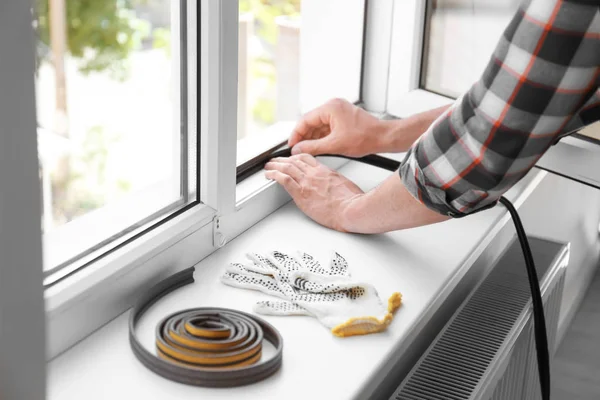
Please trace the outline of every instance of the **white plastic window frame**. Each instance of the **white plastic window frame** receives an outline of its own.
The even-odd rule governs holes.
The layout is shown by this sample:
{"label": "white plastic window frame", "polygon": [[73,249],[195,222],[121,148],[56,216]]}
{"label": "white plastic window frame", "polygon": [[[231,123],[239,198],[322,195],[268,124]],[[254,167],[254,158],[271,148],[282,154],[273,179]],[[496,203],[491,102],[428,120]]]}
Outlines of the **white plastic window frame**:
{"label": "white plastic window frame", "polygon": [[[187,0],[188,59],[189,88],[200,87],[196,97],[188,100],[191,115],[195,115],[199,101],[200,118],[196,127],[196,119],[190,118],[188,129],[191,135],[199,130],[200,152],[200,196],[202,204],[195,206],[131,243],[104,257],[51,287],[45,291],[47,339],[46,357],[51,360],[133,305],[140,294],[156,283],[175,272],[194,265],[289,201],[290,197],[282,188],[273,182],[267,182],[260,176],[241,185],[236,185],[238,36],[239,1],[204,0],[200,2]],[[339,159],[326,163],[335,168],[344,164]],[[327,20],[317,25],[329,30]],[[344,0],[335,0],[340,7],[348,3]],[[351,0],[363,6],[365,0]],[[197,76],[200,80],[198,86],[195,81]],[[195,43],[198,36],[201,43]],[[359,22],[363,22],[363,13]]]}
{"label": "white plastic window frame", "polygon": [[[216,203],[220,195],[216,183],[220,181],[219,176],[223,171],[212,166],[219,155],[220,142],[207,140],[201,133],[197,140],[202,140],[199,171],[201,175],[201,203],[195,206],[115,251],[100,258],[89,265],[46,289],[44,293],[46,308],[47,338],[46,357],[50,359],[59,354],[131,306],[140,293],[166,273],[193,265],[212,249],[212,241],[203,242],[193,250],[186,238],[210,224],[217,212]],[[187,53],[188,89],[188,131],[191,136],[197,134],[197,75],[197,2],[186,0]],[[214,110],[201,109],[201,113],[211,113],[206,119],[210,122],[218,118]],[[218,54],[210,56],[218,59]],[[203,32],[203,38],[209,36]],[[200,57],[208,57],[207,53]],[[214,1],[210,6],[215,7]]]}
{"label": "white plastic window frame", "polygon": [[[361,102],[365,76],[364,60],[365,56],[365,24],[368,25],[366,10],[367,0],[302,0],[301,21],[301,34],[299,46],[300,54],[298,70],[298,89],[300,113],[305,113],[333,98],[342,98],[355,103]],[[241,139],[237,148],[237,159],[238,165],[257,158],[266,151],[277,147],[286,141],[296,121],[291,119],[276,122],[260,134]],[[248,182],[244,181],[239,186],[237,200],[242,201],[248,194],[267,183],[264,179],[253,177]],[[341,165],[336,160],[328,160],[324,163],[333,167]]]}
{"label": "white plastic window frame", "polygon": [[420,88],[425,30],[425,24],[427,0],[394,0],[391,12],[392,19],[389,61],[388,86],[385,112],[393,117],[405,118],[417,113],[453,103],[455,99],[428,91]]}
{"label": "white plastic window frame", "polygon": [[[182,187],[184,172],[182,168],[182,151],[186,151],[181,142],[181,119],[176,117],[172,119],[171,139],[173,143],[172,163],[168,175],[139,191],[101,207],[64,224],[46,229],[51,225],[45,221],[43,238],[44,252],[44,285],[47,286],[81,269],[111,249],[129,240],[155,223],[159,223],[165,216],[196,201],[195,194],[191,195],[187,188]],[[173,86],[184,92],[193,106],[187,110],[188,124],[191,128],[196,119],[195,93],[185,93],[182,83],[183,75],[177,72],[182,71],[180,46],[172,46],[171,65],[173,73]],[[51,156],[44,156],[48,148],[52,146],[57,147],[60,136],[38,126],[38,145],[44,178],[43,189],[49,186],[49,171],[43,165],[57,155],[48,152]],[[170,4],[170,14],[171,40],[175,43],[179,43],[182,33],[180,20],[182,0],[172,0]],[[172,106],[174,117],[181,114],[182,96],[178,94],[174,98]],[[66,139],[62,139],[62,151],[66,153],[72,150],[72,144]],[[44,190],[43,201],[47,202],[50,194]],[[51,213],[45,213],[44,218],[48,218]]]}

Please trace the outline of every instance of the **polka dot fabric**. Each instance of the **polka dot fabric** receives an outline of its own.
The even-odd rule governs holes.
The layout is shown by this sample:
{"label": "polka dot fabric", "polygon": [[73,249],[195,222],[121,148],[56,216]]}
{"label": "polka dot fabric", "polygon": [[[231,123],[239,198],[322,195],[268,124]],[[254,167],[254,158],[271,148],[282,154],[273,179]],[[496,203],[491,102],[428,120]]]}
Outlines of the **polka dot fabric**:
{"label": "polka dot fabric", "polygon": [[221,277],[221,281],[226,285],[260,291],[270,295],[285,298],[285,294],[281,290],[275,278],[272,276],[264,274],[260,274],[248,269],[243,264],[234,263],[229,266],[226,271]]}
{"label": "polka dot fabric", "polygon": [[274,251],[265,255],[251,253],[246,256],[253,263],[243,265],[238,263],[230,264],[222,278],[222,282],[231,286],[261,291],[267,294],[286,299],[282,301],[259,301],[254,308],[255,312],[267,315],[309,315],[314,317],[336,335],[341,337],[380,332],[386,329],[393,319],[393,314],[401,304],[401,295],[397,292],[392,294],[385,305],[381,300],[375,288],[367,283],[353,281],[350,277],[347,261],[338,253],[333,254],[329,269],[323,268],[320,263],[307,253],[299,253],[296,258],[280,251]]}
{"label": "polka dot fabric", "polygon": [[260,301],[255,304],[254,311],[260,314],[266,315],[287,316],[298,315],[311,316],[311,314],[303,308],[291,302],[287,301]]}

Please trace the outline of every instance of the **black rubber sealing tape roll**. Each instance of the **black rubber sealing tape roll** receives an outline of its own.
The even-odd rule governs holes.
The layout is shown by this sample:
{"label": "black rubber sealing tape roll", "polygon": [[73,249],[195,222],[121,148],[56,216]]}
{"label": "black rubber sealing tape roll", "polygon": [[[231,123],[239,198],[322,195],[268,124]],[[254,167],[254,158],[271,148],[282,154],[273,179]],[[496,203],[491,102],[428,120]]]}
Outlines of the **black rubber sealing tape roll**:
{"label": "black rubber sealing tape roll", "polygon": [[[166,317],[156,327],[156,344],[158,356],[152,353],[140,344],[136,334],[137,324],[147,309],[167,294],[194,281],[194,268],[189,268],[170,277],[159,283],[147,292],[131,312],[129,322],[129,337],[132,350],[140,362],[154,372],[168,379],[190,385],[210,387],[230,387],[246,385],[265,379],[274,373],[281,367],[282,359],[283,339],[277,330],[264,320],[244,312],[222,308],[193,308],[174,313]],[[275,356],[261,362],[263,338],[272,343],[275,348]]]}

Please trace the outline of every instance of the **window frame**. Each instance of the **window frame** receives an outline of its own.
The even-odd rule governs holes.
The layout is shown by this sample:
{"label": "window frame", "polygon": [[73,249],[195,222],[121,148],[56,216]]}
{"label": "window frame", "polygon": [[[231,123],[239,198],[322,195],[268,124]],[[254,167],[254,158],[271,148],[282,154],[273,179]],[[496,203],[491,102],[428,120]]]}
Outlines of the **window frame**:
{"label": "window frame", "polygon": [[427,12],[430,0],[405,0],[401,2],[394,2],[392,14],[393,20],[391,31],[391,52],[390,56],[388,85],[395,90],[388,90],[386,113],[398,118],[405,118],[411,115],[445,105],[453,103],[455,99],[421,88],[423,68],[422,63],[424,57],[425,35]]}
{"label": "window frame", "polygon": [[429,39],[427,30],[432,12],[431,0],[405,0],[403,1],[394,1],[392,13],[391,44],[388,81],[389,89],[387,95],[386,113],[396,118],[405,118],[418,113],[451,104],[457,99],[424,87],[425,77],[426,47]]}
{"label": "window frame", "polygon": [[[251,150],[242,148],[242,154],[237,153],[237,160],[241,161],[236,169],[236,183],[240,184],[249,176],[249,172],[253,171],[259,166],[265,164],[270,154],[287,146],[287,139],[291,131],[289,121],[280,121],[265,129],[270,137],[263,143],[258,143],[258,146],[253,145],[250,147],[260,147],[260,150],[253,149]],[[352,0],[359,2],[364,2],[362,39],[360,80],[358,83],[358,99],[353,103],[366,109],[363,99],[365,86],[372,87],[371,84],[365,85],[365,76],[370,77],[376,75],[365,69],[365,61],[368,49],[375,47],[379,48],[382,46],[368,46],[367,41],[370,9],[377,10],[374,6],[375,2],[367,0]],[[261,142],[254,137],[241,139]],[[305,97],[315,97],[313,96],[308,96],[304,93],[301,100]],[[390,3],[394,0],[385,0],[386,2]],[[238,146],[238,151],[240,150],[240,146]]]}
{"label": "window frame", "polygon": [[[186,205],[184,199],[178,199],[174,201],[161,198],[172,185],[172,179],[166,179],[130,195],[123,199],[109,203],[99,209],[93,210],[49,232],[44,232],[43,237],[45,263],[50,262],[56,266],[49,268],[44,267],[44,286],[48,287],[76,273],[82,269],[144,235],[182,212],[198,203],[194,202]],[[100,234],[94,233],[92,240],[86,240],[84,245],[78,245],[78,250],[85,247],[85,251],[69,252],[69,246],[80,240],[81,233],[91,227],[95,229],[99,228]],[[115,229],[115,220],[134,209],[134,218],[127,218],[130,222],[124,225],[118,224],[126,228],[119,231],[118,235],[112,236]],[[135,204],[141,202],[145,203],[142,210],[136,209]],[[68,252],[67,255],[60,252]]]}
{"label": "window frame", "polygon": [[[457,90],[441,87],[441,82],[430,82],[428,88],[427,79],[429,58],[431,54],[429,50],[432,30],[436,27],[432,20],[436,13],[432,1],[426,1],[423,22],[421,69],[419,79],[419,88],[443,97],[456,98],[471,87],[475,80],[481,76],[487,66],[498,41],[518,10],[521,0],[504,0],[489,4],[476,5],[474,0],[471,4],[448,4],[437,12],[444,14],[441,24],[448,24],[446,20],[454,10],[471,11],[470,20],[463,23],[473,23],[474,32],[480,31],[476,26],[482,27],[487,13],[491,10],[503,14],[493,16],[495,27],[491,27],[489,23],[485,25],[487,30],[500,34],[492,41],[485,40],[484,57],[479,58],[475,63],[471,60],[464,59],[465,67],[480,63],[479,68],[471,71],[475,78],[466,84],[463,90]],[[461,43],[463,38],[455,38],[455,43]],[[473,48],[475,55],[481,49]],[[477,13],[480,7],[484,13]]]}
{"label": "window frame", "polygon": [[[197,95],[187,102],[191,116],[195,111],[199,118],[190,118],[188,129],[190,133],[198,132],[200,148],[200,204],[192,206],[146,234],[45,290],[47,333],[47,359],[52,359],[68,349],[132,306],[141,293],[171,274],[196,264],[216,250],[291,200],[283,188],[259,174],[237,185],[237,85],[239,1],[206,0],[201,2],[186,0],[187,4],[188,55],[198,55],[188,58],[188,86],[196,89]],[[379,69],[365,68],[364,56],[370,52],[389,51],[388,45],[373,42],[373,18],[381,14],[367,11],[365,15],[363,54],[363,61],[359,91],[361,96],[375,79],[383,79],[378,71],[385,67],[385,57],[378,60]],[[341,159],[323,159],[325,164],[336,170],[348,162]],[[365,1],[365,10],[375,9],[374,2]],[[276,135],[285,136],[280,126]],[[390,7],[393,0],[387,0]]]}
{"label": "window frame", "polygon": [[[173,86],[178,88],[179,95],[174,98],[171,140],[173,141],[173,165],[168,177],[123,198],[109,203],[78,217],[71,221],[43,233],[45,263],[51,264],[44,268],[44,286],[49,287],[137,239],[200,202],[197,190],[191,191],[194,187],[199,187],[199,171],[193,177],[189,177],[189,165],[193,162],[198,166],[198,160],[191,160],[188,144],[193,142],[197,148],[198,142],[188,136],[192,122],[197,118],[195,92],[189,93],[188,82],[188,70],[192,63],[187,63],[188,45],[187,25],[180,23],[181,16],[187,16],[188,1],[184,0],[171,1],[171,40],[179,45],[173,46],[172,51],[171,63],[173,74]],[[72,147],[69,141],[43,127],[38,127],[39,148],[43,153],[44,145],[50,144],[50,135],[56,140],[65,141],[64,153],[68,153]],[[48,184],[49,174],[44,165],[46,160],[42,158],[41,163],[44,176],[44,190]],[[82,231],[94,230],[94,235],[87,240],[80,240]],[[48,199],[44,197],[44,218],[48,218]],[[191,154],[198,158],[199,154],[198,148]],[[136,207],[134,203],[143,203],[144,207]],[[44,196],[51,195],[45,191]]]}
{"label": "window frame", "polygon": [[[218,43],[220,33],[218,21],[208,21],[206,33],[198,31],[196,21],[208,13],[201,13],[194,0],[184,0],[186,5],[186,24],[180,28],[187,30],[187,62],[184,69],[187,73],[189,91],[192,95],[186,98],[188,118],[187,127],[189,134],[197,134],[199,175],[197,193],[201,202],[192,203],[152,227],[101,257],[91,261],[83,268],[46,288],[44,295],[46,301],[47,339],[47,358],[51,359],[70,347],[131,306],[137,295],[167,272],[187,267],[196,263],[212,251],[212,241],[204,241],[196,253],[190,243],[189,237],[210,225],[217,213],[225,209],[227,185],[219,184],[226,170],[226,165],[219,165],[218,159],[226,160],[228,155],[224,135],[211,135],[199,134],[212,128],[218,133],[220,119],[227,122],[227,117],[219,114],[220,107],[198,109],[198,104],[207,104],[206,98],[197,98],[207,94],[199,89],[206,83],[211,95],[216,91],[219,98],[227,99],[219,85],[210,84],[209,74],[218,76],[219,68],[210,66],[209,71],[201,71],[201,80],[197,79],[200,58],[209,56],[198,52],[198,42],[210,36],[212,41]],[[203,47],[212,59],[219,60],[218,47],[214,45]],[[220,13],[219,1],[210,0],[205,7]]]}
{"label": "window frame", "polygon": [[[188,85],[196,95],[188,97],[188,114],[198,116],[188,119],[188,132],[198,134],[200,180],[198,188],[201,203],[193,205],[159,226],[45,290],[47,341],[47,359],[54,358],[132,306],[141,293],[170,274],[194,265],[291,200],[281,185],[266,180],[260,173],[238,184],[237,148],[238,42],[239,8],[238,1],[207,0],[200,2],[185,0],[187,5]],[[452,103],[453,99],[420,89],[424,26],[426,6],[421,0],[382,0],[378,2],[365,0],[360,97],[358,105],[381,117],[403,117],[441,105]],[[348,162],[341,159],[322,159],[325,164],[336,170]],[[285,127],[273,127],[276,137],[285,137]]]}
{"label": "window frame", "polygon": [[387,101],[389,86],[389,72],[391,55],[393,14],[395,0],[366,0],[365,26],[363,48],[363,70],[361,86],[361,107],[377,116],[384,116],[387,110]]}

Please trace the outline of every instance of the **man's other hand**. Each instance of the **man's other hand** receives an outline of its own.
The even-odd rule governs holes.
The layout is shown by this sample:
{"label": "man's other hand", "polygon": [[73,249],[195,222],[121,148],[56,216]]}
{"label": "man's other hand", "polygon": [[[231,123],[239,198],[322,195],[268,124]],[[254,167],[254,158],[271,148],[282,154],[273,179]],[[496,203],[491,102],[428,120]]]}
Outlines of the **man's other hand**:
{"label": "man's other hand", "polygon": [[355,199],[364,195],[363,191],[351,181],[320,163],[313,157],[307,154],[300,154],[285,158],[275,158],[265,165],[266,172],[265,176],[269,179],[275,180],[285,188],[301,211],[307,215],[316,222],[326,227],[340,231],[346,231],[344,220],[344,211]]}
{"label": "man's other hand", "polygon": [[385,140],[390,140],[389,126],[362,109],[342,99],[334,99],[304,115],[297,124],[288,141],[288,145],[292,148],[292,154],[306,153],[311,155],[328,154],[339,154],[352,157],[360,157],[370,154],[380,152],[385,146]]}

